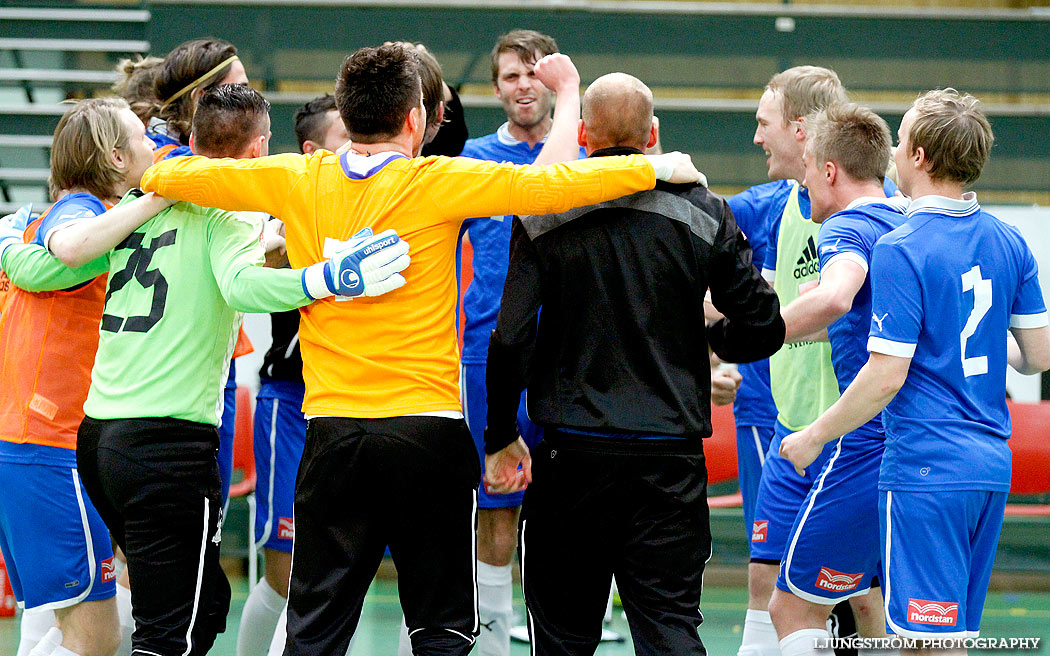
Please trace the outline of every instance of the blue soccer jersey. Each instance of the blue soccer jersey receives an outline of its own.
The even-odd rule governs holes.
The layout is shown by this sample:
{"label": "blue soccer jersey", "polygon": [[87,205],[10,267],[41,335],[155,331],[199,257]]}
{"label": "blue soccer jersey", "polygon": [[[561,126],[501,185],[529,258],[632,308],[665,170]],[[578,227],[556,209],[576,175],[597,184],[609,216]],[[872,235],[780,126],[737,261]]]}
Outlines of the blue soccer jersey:
{"label": "blue soccer jersey", "polygon": [[[509,262],[509,248],[512,222],[509,217],[492,217],[492,220],[472,220],[467,223],[467,230],[473,250],[473,280],[464,295],[463,306],[465,317],[464,342],[462,360],[464,364],[486,364],[489,338],[495,327]],[[493,134],[468,140],[460,156],[484,160],[517,164],[532,164],[541,152],[544,141],[532,146],[514,138],[509,131],[509,124],[505,123]],[[585,157],[585,152],[581,149],[580,158]]]}
{"label": "blue soccer jersey", "polygon": [[79,192],[65,195],[50,208],[41,220],[41,222],[31,243],[47,247],[51,236],[58,228],[77,220],[103,214],[106,210],[105,204],[93,195],[87,193]]}
{"label": "blue soccer jersey", "polygon": [[874,248],[870,276],[874,293],[868,350],[911,359],[907,380],[882,414],[887,437],[880,479],[880,489],[921,491],[962,490],[1009,491],[1012,458],[1006,440],[1012,431],[1005,401],[1006,335],[1008,328],[1036,328],[1047,325],[1046,308],[1039,284],[1036,261],[1017,230],[982,211],[971,192],[962,201],[929,195],[911,203],[906,224],[883,237]]}
{"label": "blue soccer jersey", "polygon": [[[850,203],[846,209],[831,216],[821,226],[818,239],[818,255],[822,273],[835,262],[852,261],[868,273],[872,251],[879,238],[903,224],[908,203],[903,197],[888,198],[859,198]],[[850,385],[867,360],[866,346],[871,320],[871,281],[869,275],[854,297],[851,309],[827,328],[832,350],[832,362],[841,394]],[[861,435],[883,438],[881,418],[877,416],[858,431]]]}

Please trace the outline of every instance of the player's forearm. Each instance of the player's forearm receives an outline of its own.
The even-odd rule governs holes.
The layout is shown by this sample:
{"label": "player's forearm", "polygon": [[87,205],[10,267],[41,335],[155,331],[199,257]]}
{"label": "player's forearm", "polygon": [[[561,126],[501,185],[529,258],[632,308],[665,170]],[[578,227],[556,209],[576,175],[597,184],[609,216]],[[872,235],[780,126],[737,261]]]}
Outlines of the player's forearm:
{"label": "player's forearm", "polygon": [[822,331],[844,315],[850,309],[850,305],[840,301],[833,292],[823,291],[819,285],[816,289],[799,297],[783,308],[782,313],[786,328],[785,343],[793,343],[803,341],[810,341],[814,334]]}
{"label": "player's forearm", "polygon": [[580,96],[578,87],[564,89],[557,94],[552,125],[544,145],[534,164],[539,165],[578,160],[580,151],[577,139],[580,111]]}
{"label": "player's forearm", "polygon": [[29,292],[53,291],[67,289],[91,280],[108,271],[108,258],[100,257],[78,268],[71,268],[36,244],[26,244],[7,247],[0,265],[14,286]]}
{"label": "player's forearm", "polygon": [[230,274],[229,279],[220,282],[222,293],[230,307],[240,312],[253,313],[266,313],[292,310],[311,303],[312,299],[305,294],[302,282],[302,269],[278,269],[266,268],[252,264],[244,266]]}
{"label": "player's forearm", "polygon": [[1013,328],[1008,335],[1007,361],[1009,365],[1022,374],[1027,375],[1039,373],[1050,368],[1050,328],[1044,326],[1036,329],[1021,329]]}
{"label": "player's forearm", "polygon": [[877,353],[871,353],[867,362],[850,385],[839,399],[807,429],[821,444],[829,442],[863,425],[879,414],[895,396],[903,385],[907,375],[910,359]]}
{"label": "player's forearm", "polygon": [[284,207],[305,168],[303,156],[288,154],[252,159],[211,159],[203,157],[181,157],[168,159],[148,169],[142,178],[141,187],[144,191],[153,191],[167,198],[230,211],[245,211],[264,212],[274,216],[285,216]]}
{"label": "player's forearm", "polygon": [[60,260],[71,268],[80,267],[110,251],[126,238],[146,221],[171,205],[170,201],[151,193],[142,197],[122,204],[96,216],[77,220],[63,226],[52,234],[48,243],[49,250]]}

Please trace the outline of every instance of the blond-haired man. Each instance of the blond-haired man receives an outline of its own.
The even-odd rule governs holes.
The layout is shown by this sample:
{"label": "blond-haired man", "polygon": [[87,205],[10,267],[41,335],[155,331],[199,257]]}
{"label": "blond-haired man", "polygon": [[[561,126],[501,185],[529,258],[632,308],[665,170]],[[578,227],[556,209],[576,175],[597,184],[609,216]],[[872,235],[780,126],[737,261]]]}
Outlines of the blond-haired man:
{"label": "blond-haired man", "polygon": [[[911,197],[907,223],[878,240],[871,259],[872,315],[867,344],[870,357],[839,401],[806,429],[783,440],[782,451],[796,467],[806,466],[826,443],[882,413],[887,443],[879,475],[879,511],[887,628],[899,635],[917,640],[977,637],[1010,482],[1010,422],[1004,395],[1006,364],[1027,375],[1050,369],[1050,334],[1035,259],[1018,231],[983,211],[967,187],[977,180],[989,156],[994,134],[975,97],[947,88],[920,95],[901,121],[895,158],[902,191]],[[922,641],[906,653],[930,653]]]}

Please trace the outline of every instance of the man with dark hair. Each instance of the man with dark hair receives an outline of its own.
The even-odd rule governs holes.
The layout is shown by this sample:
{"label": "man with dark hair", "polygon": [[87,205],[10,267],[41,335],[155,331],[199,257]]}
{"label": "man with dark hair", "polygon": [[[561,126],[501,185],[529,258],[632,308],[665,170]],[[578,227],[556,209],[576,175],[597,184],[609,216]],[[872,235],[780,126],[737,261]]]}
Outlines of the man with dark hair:
{"label": "man with dark hair", "polygon": [[[331,654],[344,652],[359,619],[364,596],[388,544],[399,571],[399,592],[416,654],[467,654],[478,630],[474,576],[474,541],[478,464],[461,412],[455,315],[456,289],[454,257],[462,221],[472,216],[566,209],[653,187],[656,177],[695,181],[698,175],[685,156],[636,156],[539,168],[505,165],[462,158],[414,158],[423,144],[426,122],[416,56],[399,44],[355,51],[341,66],[335,102],[355,144],[344,154],[282,155],[243,162],[190,157],[158,164],[147,172],[142,185],[171,197],[236,210],[266,211],[285,220],[289,256],[293,267],[316,261],[368,224],[380,230],[394,227],[415,245],[413,284],[376,304],[363,300],[315,305],[304,310],[300,333],[306,385],[304,411],[312,415],[295,495],[296,551],[289,590],[287,654]],[[332,499],[342,500],[333,515]],[[377,496],[379,487],[392,493]]]}
{"label": "man with dark hair", "polygon": [[223,156],[241,159],[259,157],[268,154],[268,143],[271,135],[269,114],[270,104],[262,95],[245,85],[227,84],[212,89],[201,96],[194,116],[189,148],[195,153],[208,156],[212,153],[223,153]]}
{"label": "man with dark hair", "polygon": [[[257,545],[264,553],[264,574],[249,593],[242,612],[236,652],[240,656],[258,656],[266,652],[277,631],[283,651],[284,629],[280,618],[286,603],[295,526],[292,509],[295,479],[305,442],[306,420],[301,410],[304,393],[301,356],[298,343],[299,314],[297,310],[271,313],[272,345],[264,356],[255,408],[254,435],[254,454],[257,478],[255,534]],[[308,154],[321,149],[335,152],[349,140],[336,108],[334,96],[326,94],[309,101],[295,113],[294,129],[302,152]],[[282,254],[279,266],[287,266],[287,256]]]}
{"label": "man with dark hair", "polygon": [[[13,279],[29,270],[38,288],[47,289],[52,281],[87,280],[108,272],[99,343],[77,439],[77,464],[87,493],[128,560],[136,625],[132,652],[168,656],[205,654],[225,627],[231,588],[219,565],[222,507],[217,452],[222,385],[243,312],[289,310],[332,295],[377,295],[405,284],[397,271],[408,265],[407,247],[392,231],[355,240],[324,261],[297,270],[263,269],[258,224],[250,218],[180,202],[122,233],[99,222],[74,223],[62,230],[88,262],[72,272],[38,246],[27,246],[2,260]],[[216,157],[237,155],[208,140],[214,126],[227,119],[227,106],[241,107],[255,129],[247,136],[266,153],[265,104],[250,86],[234,85],[204,92],[193,126],[206,128],[194,138],[200,152]],[[208,104],[208,94],[229,93],[225,101]],[[122,200],[119,209],[134,202],[134,190]]]}
{"label": "man with dark hair", "polygon": [[[547,163],[578,158],[581,152],[571,132],[562,139],[547,139],[552,125],[551,113],[553,93],[535,73],[536,61],[559,51],[553,38],[532,30],[515,30],[500,37],[492,50],[492,82],[495,95],[502,103],[508,120],[493,133],[467,142],[462,155],[480,159],[518,164]],[[484,474],[484,430],[486,417],[485,370],[489,337],[495,324],[507,268],[511,221],[508,216],[494,222],[487,217],[469,222],[467,232],[473,252],[473,278],[462,299],[465,319],[462,371],[464,411]],[[478,602],[482,628],[478,641],[478,656],[506,656],[510,649],[510,628],[513,620],[512,565],[517,542],[517,522],[522,494],[491,494],[482,485],[479,489],[478,536]],[[579,78],[573,66],[573,78],[567,80],[558,98],[563,104],[573,92],[578,99]],[[534,444],[539,432],[522,411],[520,430]],[[538,159],[546,145],[545,160]]]}
{"label": "man with dark hair", "polygon": [[334,152],[350,139],[337,110],[334,95],[324,94],[308,102],[294,114],[294,128],[300,151],[306,155],[322,148]]}
{"label": "man with dark hair", "polygon": [[[702,438],[710,436],[710,374],[706,336],[721,359],[736,362],[766,357],[783,344],[784,328],[776,295],[751,264],[751,252],[725,201],[700,185],[658,185],[655,190],[563,213],[515,218],[509,268],[497,325],[490,341],[487,378],[486,481],[494,491],[525,490],[520,529],[521,567],[533,654],[592,654],[598,645],[611,578],[615,576],[638,654],[707,654],[698,635],[702,576],[711,547]],[[636,78],[618,72],[596,79],[585,95],[578,139],[591,160],[643,151],[657,142],[650,90]],[[530,453],[515,424],[519,395],[528,386],[528,415],[544,429],[543,441]],[[707,329],[702,302],[709,287],[714,303],[726,317]],[[567,560],[565,553],[586,555]]]}

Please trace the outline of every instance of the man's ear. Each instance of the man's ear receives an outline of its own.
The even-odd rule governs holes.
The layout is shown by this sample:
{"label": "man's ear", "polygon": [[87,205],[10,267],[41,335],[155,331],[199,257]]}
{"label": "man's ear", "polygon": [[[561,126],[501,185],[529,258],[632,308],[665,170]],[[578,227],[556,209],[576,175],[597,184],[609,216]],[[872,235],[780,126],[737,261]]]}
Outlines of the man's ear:
{"label": "man's ear", "polygon": [[437,111],[437,118],[436,125],[443,125],[445,118],[445,101],[440,101]]}
{"label": "man's ear", "polygon": [[196,153],[197,151],[195,143],[195,137],[194,133],[191,132],[189,139],[189,146],[192,152]]}
{"label": "man's ear", "polygon": [[110,156],[112,163],[118,168],[122,170],[127,169],[127,163],[125,155],[120,149],[114,148],[111,151]]}
{"label": "man's ear", "polygon": [[647,149],[654,147],[659,141],[659,120],[655,115],[652,120],[652,124],[649,139],[646,145]]}
{"label": "man's ear", "polygon": [[582,118],[578,122],[578,144],[585,149],[587,148],[587,135],[586,126]]}
{"label": "man's ear", "polygon": [[302,146],[302,153],[308,155],[320,149],[320,146],[315,142],[311,140],[305,140]]}
{"label": "man's ear", "polygon": [[925,171],[928,169],[929,163],[928,159],[926,158],[924,149],[921,146],[917,146],[909,156],[909,158],[916,170]]}
{"label": "man's ear", "polygon": [[836,183],[839,171],[836,163],[832,161],[826,161],[824,164],[824,174],[830,186]]}
{"label": "man's ear", "polygon": [[259,135],[251,142],[249,152],[249,158],[259,158],[262,154],[262,147],[266,140],[266,135]]}
{"label": "man's ear", "polygon": [[412,133],[420,132],[424,127],[422,124],[422,112],[421,108],[417,106],[412,108],[408,113],[405,120],[405,127]]}
{"label": "man's ear", "polygon": [[805,116],[796,119],[793,123],[795,127],[795,135],[796,140],[804,142],[806,139],[806,133]]}

